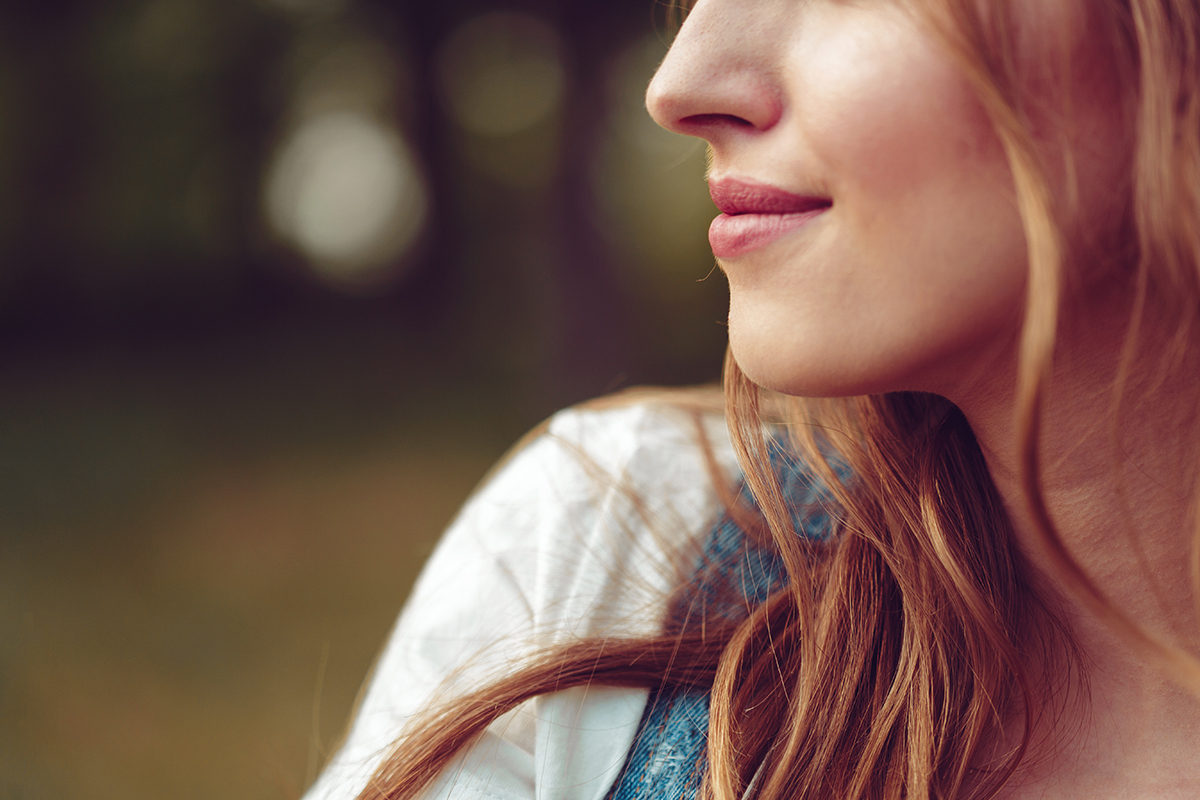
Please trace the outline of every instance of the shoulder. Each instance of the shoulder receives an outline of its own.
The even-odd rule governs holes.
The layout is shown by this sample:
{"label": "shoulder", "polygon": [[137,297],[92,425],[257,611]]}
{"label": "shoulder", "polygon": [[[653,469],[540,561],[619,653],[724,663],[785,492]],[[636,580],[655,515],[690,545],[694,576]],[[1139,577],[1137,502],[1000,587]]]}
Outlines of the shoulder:
{"label": "shoulder", "polygon": [[[608,400],[559,412],[509,454],[469,499],[429,560],[377,664],[373,678],[347,742],[309,795],[310,799],[354,796],[413,715],[443,698],[474,689],[511,672],[544,647],[583,637],[648,635],[662,630],[666,596],[694,567],[690,546],[701,539],[723,510],[713,488],[713,468],[731,478],[737,470],[722,415],[712,409],[658,395],[653,398]],[[501,785],[549,784],[576,787],[563,797],[590,797],[583,788],[609,785],[640,720],[645,691],[593,687],[548,695],[488,730],[488,745],[472,748],[454,773],[453,784],[463,790],[477,778],[491,788],[477,796],[522,796],[522,792],[497,792]],[[483,757],[477,770],[468,765]]]}
{"label": "shoulder", "polygon": [[484,483],[464,509],[464,518],[492,505],[511,506],[514,499],[529,508],[564,503],[598,506],[606,500],[623,496],[656,506],[675,505],[683,508],[696,503],[709,507],[714,478],[729,480],[738,473],[723,416],[713,410],[675,404],[669,395],[650,399],[607,399],[558,412],[515,448]]}
{"label": "shoulder", "polygon": [[659,599],[679,575],[678,559],[721,511],[712,481],[733,478],[737,469],[722,415],[670,402],[669,397],[575,407],[554,415],[532,439],[520,446],[472,497],[448,533],[442,547],[499,564],[510,574],[528,603],[532,633],[557,637],[602,635],[609,625],[622,624],[627,635],[653,632],[660,620],[634,612]]}
{"label": "shoulder", "polygon": [[654,489],[659,483],[696,478],[695,467],[705,469],[702,458],[707,449],[728,474],[737,471],[721,407],[707,391],[662,391],[619,394],[602,398],[562,410],[531,431],[504,456],[480,486],[485,490],[498,478],[511,483],[527,474],[530,468],[552,471],[567,479],[586,479],[590,485],[599,474],[642,479],[643,488]]}

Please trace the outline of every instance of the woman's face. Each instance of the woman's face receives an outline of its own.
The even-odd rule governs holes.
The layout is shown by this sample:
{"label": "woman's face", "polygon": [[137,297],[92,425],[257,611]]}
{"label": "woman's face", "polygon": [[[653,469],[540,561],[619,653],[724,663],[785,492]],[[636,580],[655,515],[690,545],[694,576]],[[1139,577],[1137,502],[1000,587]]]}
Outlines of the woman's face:
{"label": "woman's face", "polygon": [[[983,107],[953,60],[917,18],[894,0],[698,0],[648,91],[647,104],[655,120],[668,129],[705,138],[711,147],[710,185],[721,214],[709,235],[731,288],[730,340],[740,366],[757,383],[796,395],[833,396],[919,388],[953,395],[973,365],[1008,357],[1019,325],[1026,277],[1026,244],[1008,163]],[[1114,101],[1114,78],[1097,69],[1103,58],[1081,58],[1066,83],[1073,115],[1068,136],[1082,202],[1067,223],[1067,235],[1118,223],[1126,164]],[[1031,12],[1022,15],[1019,57],[1052,62],[1055,48],[1085,49],[1079,31],[1088,29],[1075,0],[1030,0]],[[1062,141],[1063,127],[1033,118],[1034,133],[1053,156]],[[1034,63],[1023,67],[1032,91],[1055,82]]]}

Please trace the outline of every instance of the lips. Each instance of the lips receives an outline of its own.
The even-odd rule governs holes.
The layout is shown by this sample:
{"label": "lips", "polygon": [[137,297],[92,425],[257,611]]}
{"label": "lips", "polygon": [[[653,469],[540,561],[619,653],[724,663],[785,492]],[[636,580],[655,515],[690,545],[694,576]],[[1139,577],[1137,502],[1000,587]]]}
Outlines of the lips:
{"label": "lips", "polygon": [[709,238],[715,257],[730,259],[760,248],[803,226],[833,206],[830,198],[795,194],[772,186],[733,179],[710,181],[710,193],[714,203],[722,213],[712,221],[709,232]]}

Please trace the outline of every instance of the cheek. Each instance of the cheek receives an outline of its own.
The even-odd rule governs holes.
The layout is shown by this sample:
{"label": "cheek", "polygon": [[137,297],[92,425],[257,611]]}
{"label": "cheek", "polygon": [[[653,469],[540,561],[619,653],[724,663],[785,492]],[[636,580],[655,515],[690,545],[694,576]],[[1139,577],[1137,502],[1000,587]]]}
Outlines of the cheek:
{"label": "cheek", "polygon": [[1010,183],[1004,155],[986,114],[967,82],[909,18],[896,13],[896,18],[875,16],[856,26],[842,25],[825,35],[817,24],[799,41],[793,63],[799,64],[793,92],[806,113],[805,132],[815,156],[835,178],[835,191],[862,206],[862,201],[894,211],[895,204],[910,201],[915,193],[933,192],[982,179],[1003,190]]}
{"label": "cheek", "polygon": [[[952,63],[908,20],[874,13],[862,24],[809,27],[797,57],[792,94],[799,106],[795,131],[828,183],[835,203],[828,224],[806,248],[790,254],[789,282],[775,284],[775,297],[763,287],[735,310],[739,324],[758,331],[763,309],[780,309],[772,318],[785,319],[785,301],[791,304],[787,340],[794,343],[792,380],[775,382],[798,394],[842,394],[913,389],[949,392],[963,358],[1009,335],[1018,317],[1025,283],[1025,242],[1007,163],[984,110]],[[757,359],[764,364],[784,350],[776,337]]]}
{"label": "cheek", "polygon": [[842,34],[823,37],[810,45],[800,93],[814,111],[805,130],[814,154],[834,177],[833,194],[842,201],[840,219],[847,243],[867,266],[877,268],[876,282],[866,288],[907,296],[916,309],[952,315],[953,309],[936,309],[934,304],[949,297],[977,302],[976,313],[1011,312],[1011,308],[987,308],[1011,303],[1015,286],[1023,285],[1025,240],[1007,160],[984,108],[951,59],[909,18],[897,10],[895,18],[875,14],[870,23],[841,27]]}

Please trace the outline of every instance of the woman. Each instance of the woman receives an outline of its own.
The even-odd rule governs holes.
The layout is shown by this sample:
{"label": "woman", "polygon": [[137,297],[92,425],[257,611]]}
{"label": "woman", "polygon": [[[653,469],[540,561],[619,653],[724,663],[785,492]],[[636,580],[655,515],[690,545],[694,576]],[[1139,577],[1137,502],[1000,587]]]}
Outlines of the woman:
{"label": "woman", "polygon": [[[732,288],[726,398],[732,440],[756,509],[724,489],[727,447],[700,408],[693,432],[647,402],[561,415],[471,502],[432,564],[394,636],[349,742],[313,796],[591,797],[950,798],[1197,797],[1200,788],[1200,679],[1195,509],[1200,287],[1200,10],[1195,0],[697,0],[648,92],[648,108],[661,125],[708,141],[716,218],[709,239]],[[422,717],[387,751],[411,712],[437,700],[446,711]],[[435,699],[438,671],[462,663],[459,681]],[[545,651],[512,644],[518,633],[539,635]],[[470,550],[484,567],[456,568],[456,552]],[[682,581],[658,568],[683,554]],[[471,660],[493,629],[501,646]],[[524,603],[524,628],[503,622]],[[439,586],[454,595],[440,613]]]}

